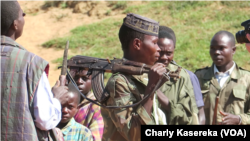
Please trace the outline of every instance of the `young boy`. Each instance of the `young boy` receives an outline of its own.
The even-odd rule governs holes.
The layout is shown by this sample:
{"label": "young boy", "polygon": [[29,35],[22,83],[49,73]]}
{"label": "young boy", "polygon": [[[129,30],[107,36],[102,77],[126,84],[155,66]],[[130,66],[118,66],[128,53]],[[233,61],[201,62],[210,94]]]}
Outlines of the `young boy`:
{"label": "young boy", "polygon": [[[101,141],[102,139],[104,125],[103,120],[101,113],[100,106],[97,105],[92,103],[85,99],[83,100],[81,100],[81,102],[79,105],[79,109],[75,116],[74,117],[76,121],[77,122],[89,128],[92,133],[94,141]],[[74,79],[81,93],[85,95],[86,97],[95,101],[96,101],[96,99],[93,93],[92,91],[91,93],[91,75],[89,76],[87,76],[87,72],[89,71],[76,67],[70,67],[70,73],[71,75]]]}
{"label": "young boy", "polygon": [[141,125],[157,124],[157,122],[161,123],[162,117],[153,113],[158,107],[153,107],[155,94],[153,90],[155,87],[155,85],[160,79],[166,71],[165,67],[166,66],[160,63],[154,64],[159,58],[160,49],[157,44],[158,38],[159,23],[151,19],[134,14],[131,13],[126,16],[123,21],[123,24],[120,29],[119,34],[119,38],[122,45],[123,53],[123,58],[129,60],[144,63],[149,65],[153,65],[148,75],[129,75],[121,73],[117,73],[112,75],[107,84],[106,87],[110,95],[106,102],[106,106],[123,106],[130,105],[139,101],[143,98],[142,97],[153,93],[146,101],[135,107],[114,109],[109,109],[101,108],[101,112],[104,120],[104,129],[103,140],[136,141],[141,140]]}
{"label": "young boy", "polygon": [[62,101],[61,106],[62,104],[62,118],[60,122],[57,126],[59,128],[60,128],[63,134],[64,138],[65,141],[92,141],[93,139],[91,132],[88,128],[76,122],[73,118],[78,111],[79,107],[78,106],[80,102],[80,97],[79,93],[75,90],[71,82],[68,87],[69,87],[69,91],[65,94],[66,96],[66,98]]}

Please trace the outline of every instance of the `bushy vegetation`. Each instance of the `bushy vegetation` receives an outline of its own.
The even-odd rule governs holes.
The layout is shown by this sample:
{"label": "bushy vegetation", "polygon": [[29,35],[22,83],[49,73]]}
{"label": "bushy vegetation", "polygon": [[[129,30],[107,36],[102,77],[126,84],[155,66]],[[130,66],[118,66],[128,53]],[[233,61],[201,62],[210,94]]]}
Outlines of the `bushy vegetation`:
{"label": "bushy vegetation", "polygon": [[[175,55],[174,60],[179,64],[187,69],[194,71],[199,68],[211,65],[212,62],[209,54],[209,45],[211,39],[215,33],[221,30],[226,30],[234,34],[238,31],[244,29],[240,25],[242,21],[249,19],[249,12],[250,2],[245,1],[237,2],[228,1],[218,2],[220,1],[212,2],[200,1],[184,2],[162,1],[160,2],[144,2],[141,5],[129,6],[129,2],[126,3],[126,8],[124,9],[123,13],[128,13],[130,12],[139,14],[150,18],[159,21],[161,25],[165,25],[171,27],[175,32],[177,40]],[[110,18],[94,24],[81,26],[76,28],[71,31],[71,35],[63,38],[54,39],[43,44],[44,47],[49,47],[64,48],[66,41],[70,39],[70,48],[75,50],[78,54],[102,58],[108,58],[112,59],[113,57],[122,58],[122,52],[119,41],[118,35],[118,31],[123,19]],[[250,55],[246,50],[244,45],[237,44],[237,50],[234,59],[242,68],[250,69]],[[57,61],[61,62],[61,58]],[[125,4],[121,3],[124,7]]]}

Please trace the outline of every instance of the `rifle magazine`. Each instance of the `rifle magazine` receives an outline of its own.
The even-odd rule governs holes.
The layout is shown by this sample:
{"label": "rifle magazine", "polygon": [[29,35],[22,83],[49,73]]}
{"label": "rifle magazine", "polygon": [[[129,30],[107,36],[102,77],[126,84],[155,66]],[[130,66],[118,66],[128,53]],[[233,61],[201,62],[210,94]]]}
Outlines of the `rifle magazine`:
{"label": "rifle magazine", "polygon": [[93,90],[93,92],[95,96],[98,101],[98,102],[102,103],[109,97],[109,93],[106,91],[103,81],[104,71],[97,70],[93,70],[92,73],[92,79],[91,83]]}

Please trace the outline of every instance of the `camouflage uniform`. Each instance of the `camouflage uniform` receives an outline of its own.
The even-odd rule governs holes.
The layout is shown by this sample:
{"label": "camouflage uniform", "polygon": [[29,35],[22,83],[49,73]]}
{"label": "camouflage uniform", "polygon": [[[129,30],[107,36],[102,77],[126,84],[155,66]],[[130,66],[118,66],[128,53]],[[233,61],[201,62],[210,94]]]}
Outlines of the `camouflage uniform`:
{"label": "camouflage uniform", "polygon": [[242,120],[242,124],[250,124],[250,111],[249,109],[250,105],[249,98],[250,88],[250,72],[242,69],[243,68],[239,68],[236,64],[229,78],[225,83],[222,88],[220,86],[214,75],[214,65],[213,66],[202,69],[200,69],[195,72],[199,80],[203,96],[203,99],[205,104],[204,108],[206,119],[206,124],[212,124],[213,117],[215,104],[216,96],[219,96],[219,101],[217,111],[217,117],[216,124],[217,124],[222,121],[222,115],[218,112],[220,111],[240,116]]}
{"label": "camouflage uniform", "polygon": [[[130,108],[110,109],[101,108],[101,112],[104,120],[104,129],[103,140],[107,140],[112,141],[112,140],[127,141],[136,141],[141,140],[141,125],[155,124],[155,115],[149,115],[142,105],[138,105],[140,106]],[[121,106],[130,105],[139,101],[144,94],[145,90],[148,80],[147,74],[141,75],[123,75],[118,73],[112,75],[108,82],[106,87],[110,95],[109,99],[106,101],[106,105],[111,106]],[[159,118],[159,124],[162,124],[161,117],[157,117]]]}
{"label": "camouflage uniform", "polygon": [[[160,89],[169,100],[170,107],[170,112],[165,111],[163,107],[159,104],[159,106],[163,111],[166,115],[167,119],[167,123],[171,125],[177,125],[198,124],[198,118],[197,113],[198,115],[198,110],[195,99],[194,94],[193,87],[188,73],[183,69],[182,68],[180,74],[181,78],[176,81],[178,82],[174,82],[171,78],[171,81],[166,81]],[[174,64],[171,62],[168,66],[167,68],[172,71],[173,71],[177,70],[178,66],[179,65]]]}

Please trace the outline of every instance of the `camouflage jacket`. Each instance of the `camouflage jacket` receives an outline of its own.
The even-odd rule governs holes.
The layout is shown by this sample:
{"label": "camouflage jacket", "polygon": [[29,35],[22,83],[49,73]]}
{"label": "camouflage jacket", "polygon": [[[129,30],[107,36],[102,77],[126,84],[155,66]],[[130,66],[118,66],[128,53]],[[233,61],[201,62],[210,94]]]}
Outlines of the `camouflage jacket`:
{"label": "camouflage jacket", "polygon": [[219,100],[217,110],[217,118],[216,123],[221,122],[222,120],[222,115],[218,112],[220,111],[233,114],[235,115],[239,115],[242,119],[242,124],[250,124],[250,104],[249,100],[250,88],[250,72],[242,69],[243,68],[240,68],[236,65],[228,80],[227,80],[222,88],[220,86],[214,75],[214,65],[213,66],[202,69],[200,69],[195,72],[199,80],[203,96],[204,104],[204,108],[206,119],[206,124],[210,124],[211,125],[212,123],[214,112],[216,97],[217,96],[219,96]]}
{"label": "camouflage jacket", "polygon": [[[171,107],[169,112],[165,111],[163,107],[159,104],[159,106],[163,111],[166,115],[167,119],[167,123],[171,125],[183,125],[194,124],[198,124],[198,109],[196,103],[192,84],[189,75],[186,71],[185,69],[181,69],[180,76],[182,77],[175,82],[171,79],[170,81],[165,82],[165,83],[160,89],[169,100],[170,107]],[[167,68],[172,71],[175,71],[178,67],[176,64],[170,63]]]}
{"label": "camouflage jacket", "polygon": [[[135,107],[127,108],[113,109],[115,110],[101,108],[101,112],[103,117],[104,123],[104,132],[102,140],[107,141],[119,140],[120,141],[136,141],[141,140],[141,125],[156,124],[155,119],[153,115],[149,115],[142,105]],[[139,101],[144,96],[145,88],[148,82],[148,78],[146,74],[144,75],[123,75],[118,73],[112,75],[108,82],[106,86],[107,89],[110,94],[110,96],[106,102],[106,105],[111,106],[121,106],[130,105]],[[162,124],[160,121],[162,117],[158,117],[160,124]]]}

